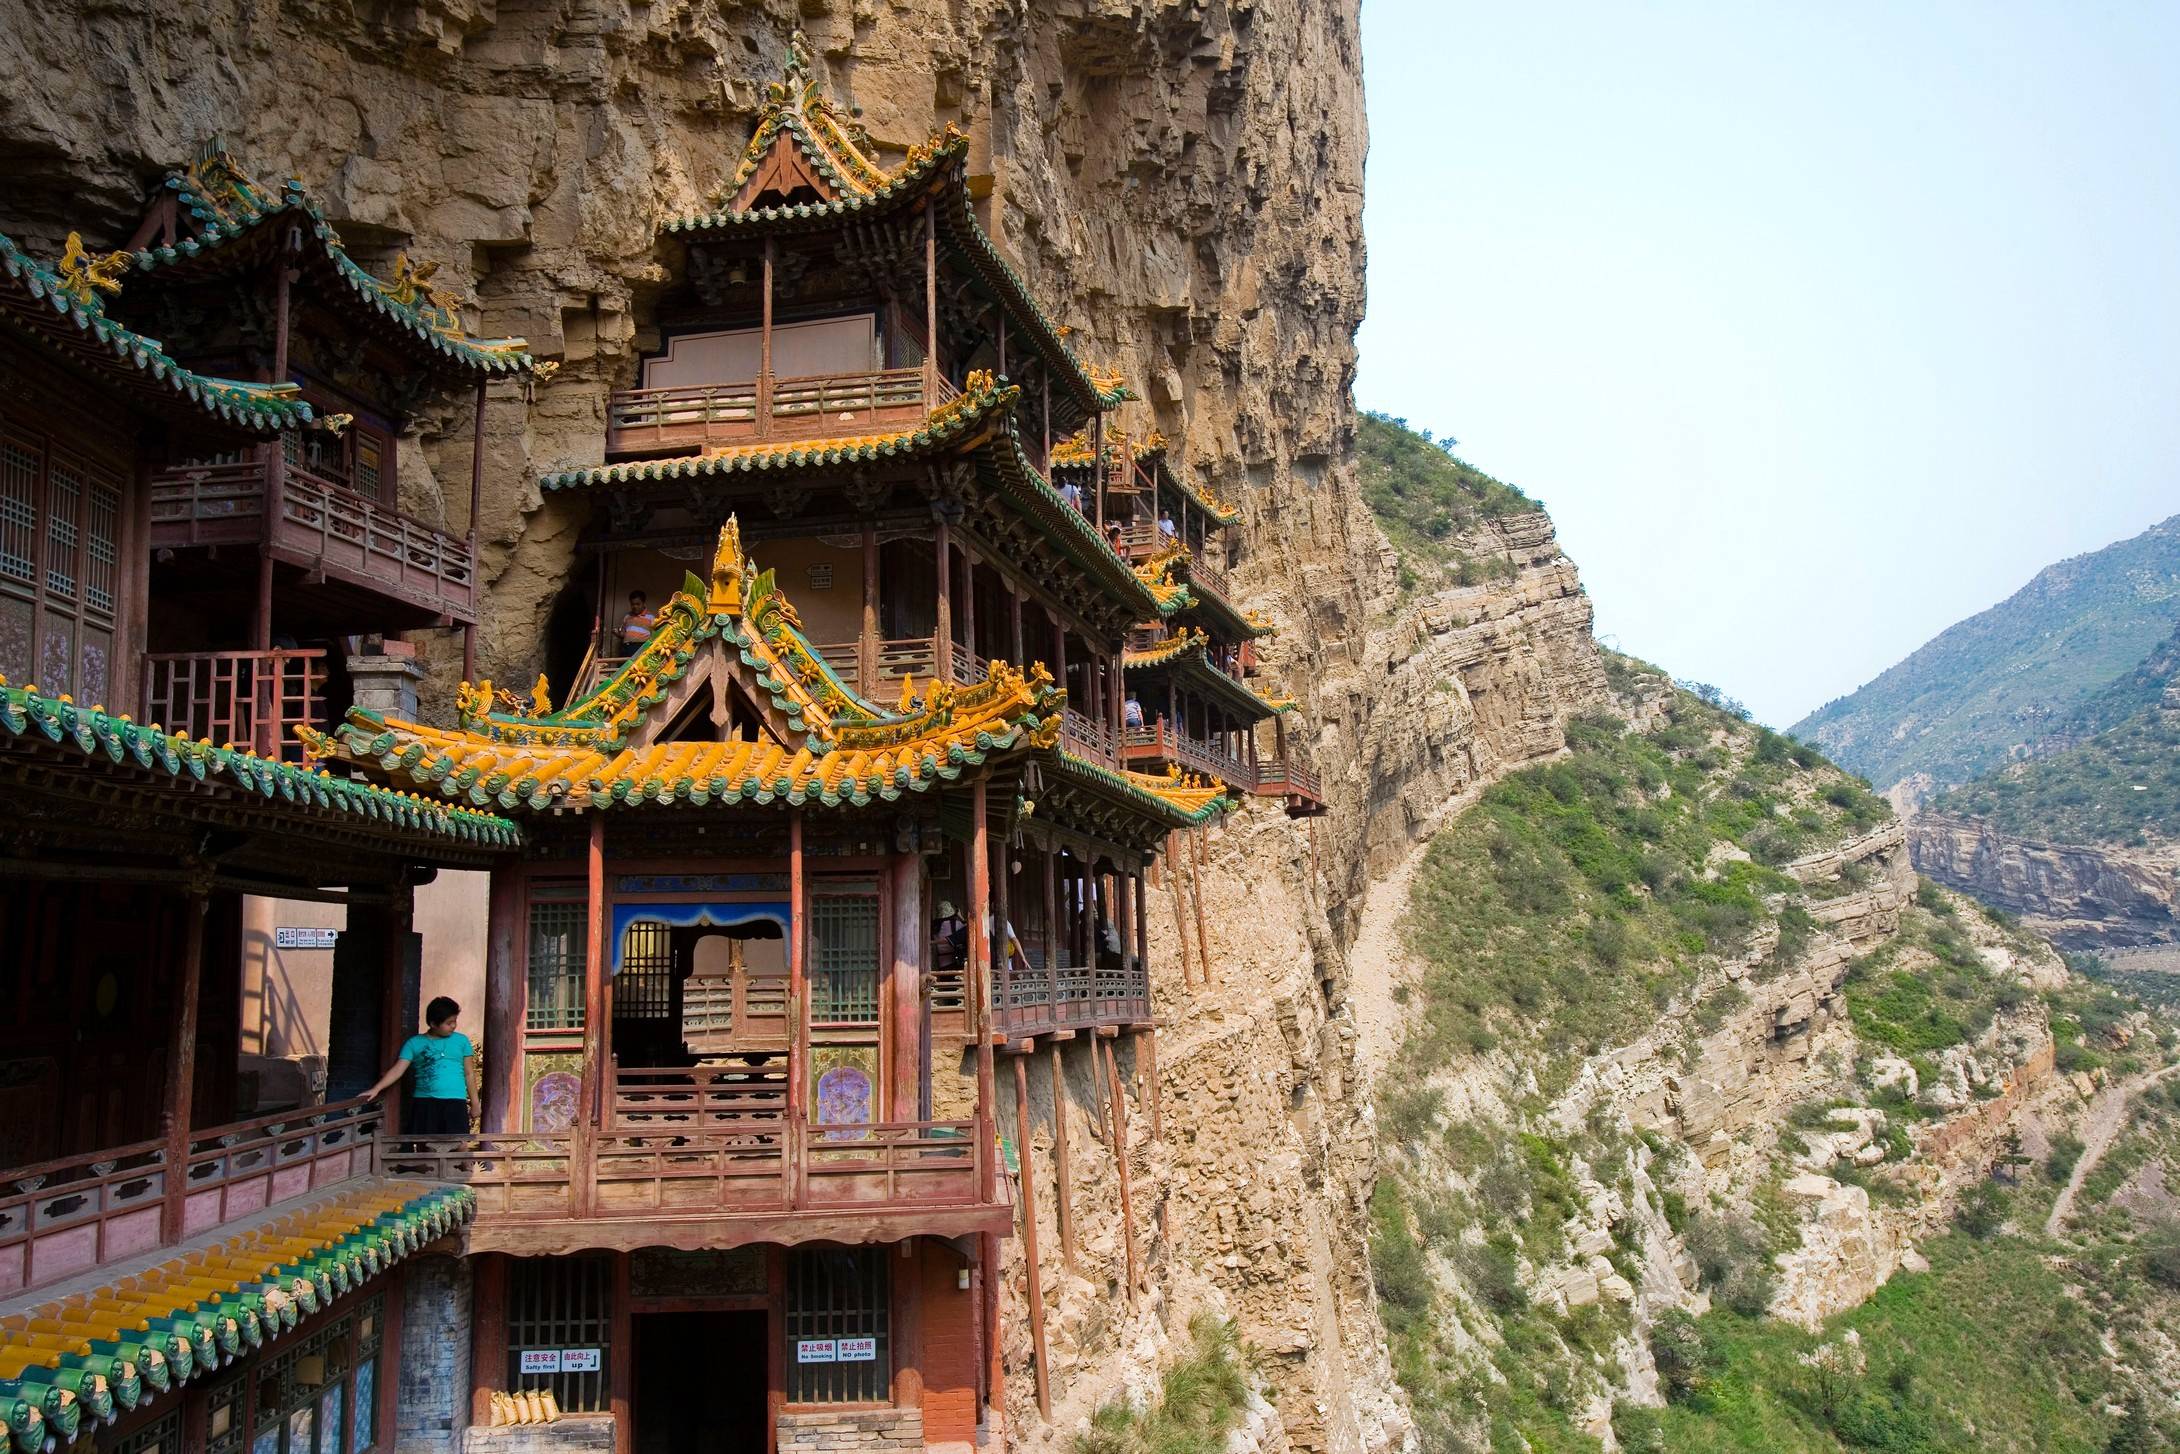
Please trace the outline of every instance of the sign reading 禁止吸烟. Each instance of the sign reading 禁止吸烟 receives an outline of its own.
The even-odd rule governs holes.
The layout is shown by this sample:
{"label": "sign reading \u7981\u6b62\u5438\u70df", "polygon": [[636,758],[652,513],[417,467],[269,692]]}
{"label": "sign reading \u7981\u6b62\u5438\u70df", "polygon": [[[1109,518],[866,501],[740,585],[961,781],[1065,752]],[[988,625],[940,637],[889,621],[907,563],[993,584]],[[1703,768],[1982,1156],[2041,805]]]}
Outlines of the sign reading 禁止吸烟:
{"label": "sign reading \u7981\u6b62\u5438\u70df", "polygon": [[855,1337],[837,1339],[837,1362],[876,1361],[875,1337]]}
{"label": "sign reading \u7981\u6b62\u5438\u70df", "polygon": [[570,1348],[561,1350],[561,1372],[596,1372],[601,1370],[601,1349],[592,1348]]}
{"label": "sign reading \u7981\u6b62\u5438\u70df", "polygon": [[309,926],[283,926],[275,928],[275,947],[281,949],[331,949],[335,947],[339,933],[338,929]]}
{"label": "sign reading \u7981\u6b62\u5438\u70df", "polygon": [[832,1363],[838,1361],[838,1339],[800,1339],[796,1345],[797,1363],[804,1364]]}
{"label": "sign reading \u7981\u6b62\u5438\u70df", "polygon": [[529,1349],[520,1352],[519,1369],[522,1374],[557,1373],[563,1371],[563,1352],[558,1349]]}

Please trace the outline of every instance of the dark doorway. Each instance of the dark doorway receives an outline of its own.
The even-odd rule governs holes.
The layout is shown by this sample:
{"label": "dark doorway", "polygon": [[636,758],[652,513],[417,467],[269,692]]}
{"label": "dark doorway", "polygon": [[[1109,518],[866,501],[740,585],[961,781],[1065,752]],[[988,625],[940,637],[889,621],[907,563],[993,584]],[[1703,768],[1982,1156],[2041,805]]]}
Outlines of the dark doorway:
{"label": "dark doorway", "polygon": [[632,1317],[634,1386],[632,1409],[635,1454],[762,1454],[767,1445],[767,1378],[768,1360],[767,1313],[761,1311],[641,1313]]}

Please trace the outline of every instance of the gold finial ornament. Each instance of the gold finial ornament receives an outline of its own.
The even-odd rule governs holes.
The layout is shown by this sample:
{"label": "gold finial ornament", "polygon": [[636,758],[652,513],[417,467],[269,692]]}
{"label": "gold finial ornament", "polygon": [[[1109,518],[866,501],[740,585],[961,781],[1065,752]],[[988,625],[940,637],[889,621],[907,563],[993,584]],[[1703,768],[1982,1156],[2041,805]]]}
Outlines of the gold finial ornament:
{"label": "gold finial ornament", "polygon": [[530,704],[532,715],[542,717],[550,715],[552,710],[549,681],[546,675],[541,672],[533,685]]}
{"label": "gold finial ornament", "polygon": [[713,616],[740,615],[743,603],[742,585],[744,565],[737,515],[730,514],[720,528],[710,575],[708,609]]}

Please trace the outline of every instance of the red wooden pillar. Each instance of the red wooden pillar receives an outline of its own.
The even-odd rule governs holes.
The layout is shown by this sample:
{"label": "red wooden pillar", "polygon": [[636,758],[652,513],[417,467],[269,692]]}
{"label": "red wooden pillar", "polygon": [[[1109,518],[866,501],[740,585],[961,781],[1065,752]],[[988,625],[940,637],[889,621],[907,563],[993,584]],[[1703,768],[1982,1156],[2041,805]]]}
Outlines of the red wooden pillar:
{"label": "red wooden pillar", "polygon": [[605,823],[602,809],[591,808],[587,854],[584,1027],[581,1069],[584,1103],[575,1128],[579,1152],[573,1164],[579,1211],[588,1213],[595,1195],[595,1140],[603,1121],[607,1096],[602,1083],[606,1071],[608,910],[605,876]]}
{"label": "red wooden pillar", "polygon": [[209,883],[191,883],[183,904],[184,938],[177,997],[167,1048],[165,1096],[162,1115],[164,1192],[161,1222],[162,1244],[170,1245],[181,1238],[185,1222],[194,1077],[202,972],[204,928],[209,906]]}
{"label": "red wooden pillar", "polygon": [[[266,469],[252,642],[253,650],[270,651],[274,562],[273,549],[282,513],[282,498],[285,471],[282,440],[276,439],[260,447]],[[287,383],[288,364],[291,270],[284,248],[275,264],[274,349],[269,382],[276,386]],[[270,683],[259,683],[255,745],[260,753],[267,752],[272,707]]]}
{"label": "red wooden pillar", "polygon": [[[405,883],[391,887],[388,903],[382,911],[380,1031],[379,1064],[390,1065],[409,1036],[418,1028],[409,1024],[405,995],[410,932],[413,918],[413,888]],[[384,1135],[399,1130],[400,1097],[391,1091],[383,1102],[385,1116]]]}
{"label": "red wooden pillar", "polygon": [[[963,562],[963,639],[967,654],[973,658],[977,653],[975,555],[972,547],[965,540],[962,550]],[[975,680],[975,669],[972,661],[963,668],[963,674],[957,679],[966,684]],[[956,680],[955,674],[948,672],[948,680]]]}
{"label": "red wooden pillar", "polygon": [[934,643],[933,675],[943,680],[951,680],[953,625],[951,598],[951,530],[948,522],[942,518],[936,521],[934,533],[936,548],[936,627]]}
{"label": "red wooden pillar", "polygon": [[[992,930],[992,979],[991,1024],[987,1031],[987,1038],[1000,1036],[999,1010],[1011,1003],[1013,968],[1011,953],[1011,901],[1007,843],[1003,835],[994,842],[990,872],[993,876],[991,893],[994,916]],[[996,1121],[996,1106],[992,1112]]]}
{"label": "red wooden pillar", "polygon": [[[476,390],[472,464],[466,541],[471,562],[472,612],[476,610],[476,597],[482,572],[477,560],[481,503],[481,483],[484,454],[484,422],[487,386],[485,378],[480,375]],[[473,621],[463,626],[463,681],[476,680],[475,647],[475,625]]]}
{"label": "red wooden pillar", "polygon": [[631,1255],[626,1249],[613,1252],[612,1295],[608,1324],[611,1332],[609,1380],[610,1407],[614,1423],[614,1454],[633,1454],[632,1402],[633,1376],[632,1326],[630,1313]]}
{"label": "red wooden pillar", "polygon": [[760,362],[756,406],[759,439],[769,438],[772,431],[772,352],[775,246],[774,240],[769,236],[765,239],[762,263],[761,304]]}
{"label": "red wooden pillar", "polygon": [[996,931],[991,912],[986,779],[979,777],[971,786],[972,843],[970,856],[969,971],[970,1024],[976,1037],[977,1112],[978,1132],[981,1141],[979,1201],[988,1204],[996,1200],[997,1170],[992,1128],[995,1122],[995,1073],[991,1034],[991,950]]}
{"label": "red wooden pillar", "polygon": [[921,1087],[922,964],[929,931],[922,904],[920,866],[917,854],[909,853],[896,856],[892,869],[893,951],[891,978],[892,1042],[892,1084],[888,1120],[920,1119]]}
{"label": "red wooden pillar", "polygon": [[867,526],[863,533],[863,602],[858,654],[857,682],[859,691],[868,697],[876,692],[878,683],[879,599],[879,544],[875,526]]}
{"label": "red wooden pillar", "polygon": [[807,934],[804,817],[801,806],[790,809],[790,901],[789,952],[790,1060],[789,1064],[788,1193],[790,1206],[798,1205],[801,1199],[803,1127],[807,1114],[810,1041],[807,969]]}
{"label": "red wooden pillar", "polygon": [[1095,497],[1094,512],[1095,522],[1100,538],[1104,536],[1105,504],[1107,469],[1104,450],[1105,424],[1103,412],[1094,415],[1091,479]]}
{"label": "red wooden pillar", "polygon": [[[485,1253],[472,1257],[471,1367],[472,1371],[471,1424],[489,1425],[491,1420],[491,1395],[507,1388],[507,1282],[509,1259],[505,1254]],[[382,1382],[394,1390],[399,1382],[382,1376]]]}
{"label": "red wooden pillar", "polygon": [[1043,881],[1045,908],[1045,921],[1043,927],[1043,946],[1048,981],[1047,1014],[1056,1019],[1059,1005],[1057,971],[1060,959],[1059,920],[1059,902],[1057,886],[1056,849],[1048,843],[1042,851]]}
{"label": "red wooden pillar", "polygon": [[512,865],[497,865],[490,872],[483,1065],[480,1130],[484,1134],[506,1133],[520,1128],[522,1039],[527,997],[527,975],[517,956],[522,938],[523,878]]}
{"label": "red wooden pillar", "polygon": [[929,410],[937,405],[937,382],[940,376],[936,333],[937,327],[935,216],[931,197],[926,195],[923,206],[925,257],[926,313],[925,408]]}

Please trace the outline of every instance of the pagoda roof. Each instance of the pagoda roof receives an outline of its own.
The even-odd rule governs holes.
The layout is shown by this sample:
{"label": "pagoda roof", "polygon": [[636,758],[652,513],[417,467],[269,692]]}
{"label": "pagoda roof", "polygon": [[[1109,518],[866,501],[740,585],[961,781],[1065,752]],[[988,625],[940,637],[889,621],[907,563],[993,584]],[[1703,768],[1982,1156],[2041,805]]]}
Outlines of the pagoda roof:
{"label": "pagoda roof", "polygon": [[1218,667],[1208,656],[1209,637],[1199,629],[1187,628],[1143,650],[1124,652],[1123,667],[1130,676],[1157,676],[1169,674],[1253,722],[1295,709],[1294,699],[1265,697],[1245,682]]}
{"label": "pagoda roof", "polygon": [[[1025,336],[1083,415],[1111,408],[1134,396],[1117,376],[1102,376],[1088,370],[977,221],[966,184],[967,135],[951,123],[908,150],[903,162],[889,169],[874,157],[877,149],[852,112],[846,112],[824,95],[808,66],[806,41],[798,30],[781,80],[772,84],[744,155],[708,211],[671,217],[661,225],[665,233],[695,239],[811,232],[892,214],[930,197],[938,236],[1017,319],[1029,325]],[[820,199],[755,206],[756,199],[773,193],[774,158],[785,148],[802,164],[794,178]]]}
{"label": "pagoda roof", "polygon": [[1275,628],[1272,622],[1255,611],[1245,611],[1230,600],[1214,585],[1200,574],[1191,574],[1188,567],[1193,558],[1185,547],[1176,547],[1180,552],[1175,564],[1186,579],[1191,598],[1190,607],[1222,639],[1256,639],[1272,634]]}
{"label": "pagoda roof", "polygon": [[137,271],[150,275],[202,278],[257,265],[264,254],[280,249],[292,223],[304,240],[296,260],[327,302],[361,321],[433,371],[471,379],[542,371],[521,338],[471,338],[460,320],[460,300],[431,283],[438,264],[412,262],[405,252],[396,258],[393,279],[381,280],[350,257],[336,230],[299,180],[290,179],[274,187],[259,182],[216,142],[187,167],[172,171],[162,180],[156,201],[172,200],[179,237],[169,243],[139,247],[130,256]]}
{"label": "pagoda roof", "polygon": [[[0,1312],[0,1410],[14,1454],[33,1454],[73,1444],[124,1412],[144,1408],[190,1383],[205,1381],[241,1352],[281,1338],[349,1292],[470,1220],[475,1197],[468,1188],[374,1179],[293,1207],[242,1231],[107,1268],[99,1284],[40,1299],[34,1294]],[[33,1329],[63,1328],[83,1352],[57,1352],[50,1338],[28,1338]]]}
{"label": "pagoda roof", "polygon": [[1137,458],[1151,460],[1157,480],[1186,498],[1221,526],[1235,525],[1242,518],[1240,509],[1223,499],[1208,487],[1192,480],[1173,465],[1166,437],[1161,432],[1154,430],[1135,444]]}
{"label": "pagoda roof", "polygon": [[610,464],[548,473],[539,479],[544,492],[689,480],[722,475],[838,466],[895,460],[906,461],[974,446],[989,435],[988,425],[1018,402],[1021,390],[981,374],[972,376],[970,389],[932,410],[919,426],[882,433],[730,445],[693,455]]}
{"label": "pagoda roof", "polygon": [[[860,696],[816,652],[770,569],[761,571],[741,553],[738,522],[730,518],[721,532],[708,583],[691,575],[663,608],[650,636],[628,663],[589,694],[556,712],[547,710],[550,689],[540,681],[528,712],[490,710],[498,699],[489,683],[462,685],[457,726],[439,729],[354,709],[333,735],[303,734],[315,757],[339,757],[476,804],[534,811],[680,803],[868,805],[945,785],[1003,752],[1036,751],[1055,762],[1067,756],[1056,749],[1065,695],[1042,664],[991,663],[983,681],[962,687],[933,680],[919,698],[908,681],[892,709]],[[674,741],[661,731],[688,702],[684,686],[723,669],[765,715],[765,740]],[[1202,790],[1177,781],[1127,773],[1115,781],[1147,813],[1200,821]]]}
{"label": "pagoda roof", "polygon": [[551,492],[670,483],[742,475],[974,455],[981,474],[1095,583],[1140,619],[1162,618],[1191,604],[1192,597],[1168,577],[1132,564],[1039,472],[1020,442],[1015,414],[1022,390],[981,372],[971,374],[967,391],[931,412],[920,426],[884,433],[724,446],[701,454],[596,466],[550,473],[540,478],[540,491]]}
{"label": "pagoda roof", "polygon": [[314,414],[292,385],[274,386],[218,379],[194,372],[168,356],[159,342],[132,331],[106,316],[102,294],[117,291],[125,253],[93,258],[84,252],[79,238],[72,234],[59,270],[33,262],[10,238],[0,234],[0,315],[20,334],[150,410],[198,426],[262,436],[309,424]]}
{"label": "pagoda roof", "polygon": [[520,846],[521,830],[505,819],[289,763],[150,726],[39,692],[34,685],[13,686],[0,676],[0,744],[47,742],[79,756],[87,765],[105,761],[167,778],[183,785],[224,783],[243,802],[259,801],[305,819],[323,817],[345,827],[367,827],[383,835],[498,850]]}

